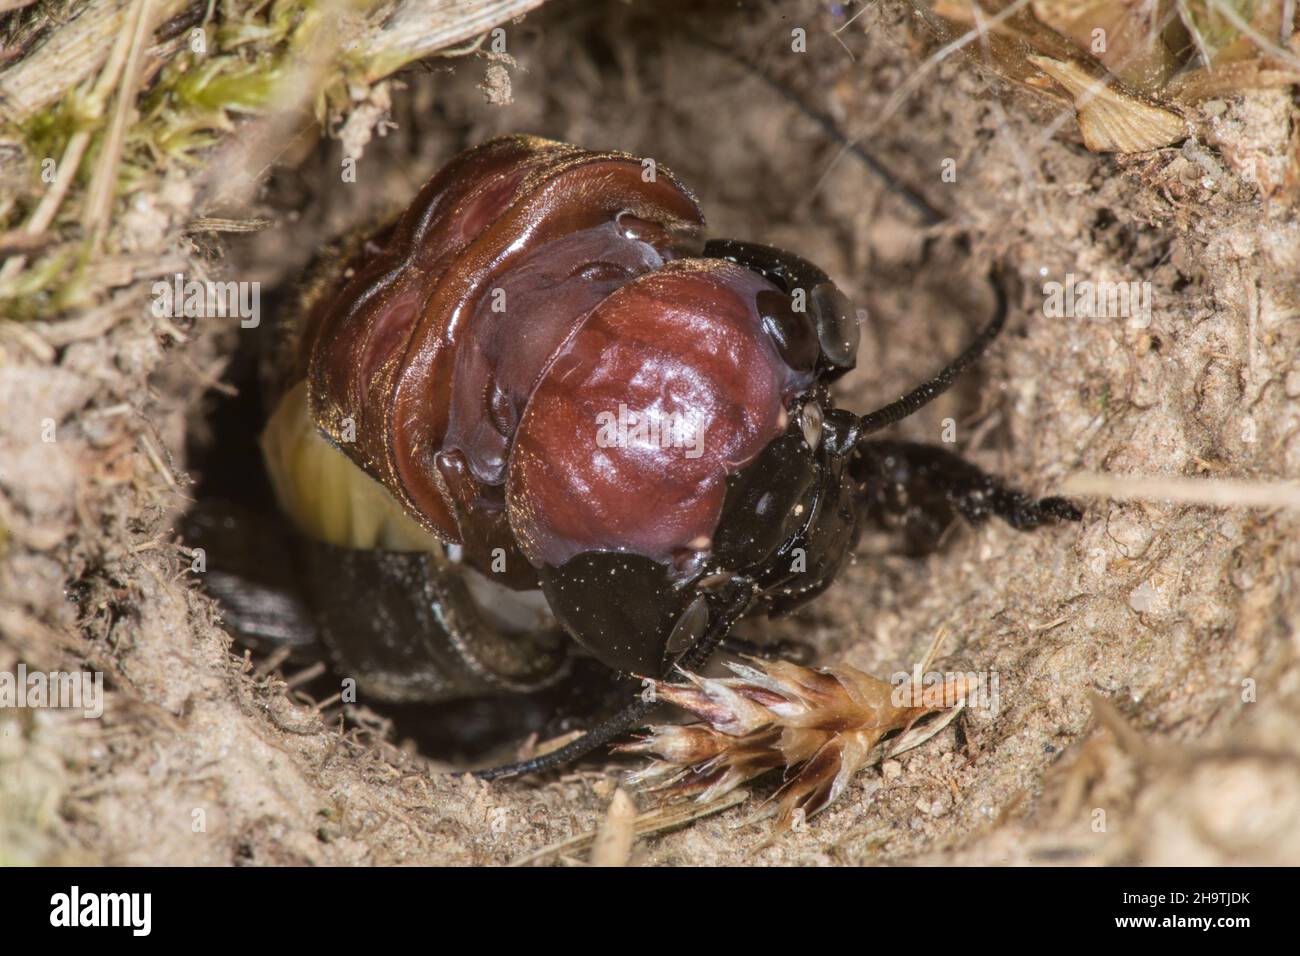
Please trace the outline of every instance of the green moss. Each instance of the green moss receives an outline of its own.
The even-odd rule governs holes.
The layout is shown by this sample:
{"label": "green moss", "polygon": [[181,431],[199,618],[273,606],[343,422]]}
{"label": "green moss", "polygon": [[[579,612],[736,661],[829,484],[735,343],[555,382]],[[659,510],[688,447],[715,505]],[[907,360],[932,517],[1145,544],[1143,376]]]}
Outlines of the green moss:
{"label": "green moss", "polygon": [[258,63],[214,64],[220,69],[194,71],[176,87],[175,94],[191,109],[250,113],[259,112],[271,103],[274,94],[285,74],[281,57],[262,57]]}
{"label": "green moss", "polygon": [[21,129],[21,139],[32,162],[33,175],[39,177],[41,170],[41,161],[47,158],[60,160],[74,132],[94,126],[97,121],[92,117],[89,105],[77,91],[47,109],[37,114]]}
{"label": "green moss", "polygon": [[[235,129],[238,119],[266,111],[292,78],[292,65],[308,63],[321,48],[324,3],[313,0],[233,0],[222,5],[222,20],[205,25],[201,52],[186,43],[165,63],[138,105],[139,117],[126,132],[114,198],[120,207],[131,195],[156,183],[171,168],[200,166],[205,153]],[[74,238],[84,199],[108,126],[111,108],[93,109],[83,90],[70,90],[63,98],[38,114],[17,131],[34,177],[30,191],[0,219],[0,230],[21,227],[48,186],[39,180],[43,158],[61,159],[73,134],[84,129],[93,135],[53,224],[67,238]],[[0,299],[6,311],[21,318],[49,318],[85,300],[94,290],[85,289],[84,248],[70,253],[66,244],[58,251],[30,258],[23,270],[0,287]],[[374,65],[353,55],[340,57],[323,80],[321,93],[313,105],[320,120],[347,105],[349,84],[373,72]],[[353,0],[352,7],[359,15],[376,6],[378,0]]]}
{"label": "green moss", "polygon": [[38,256],[29,261],[27,267],[5,286],[14,301],[4,302],[7,317],[20,320],[37,319],[61,313],[68,302],[78,299],[77,291],[85,271],[76,265],[79,257],[75,248],[65,247],[44,255]]}

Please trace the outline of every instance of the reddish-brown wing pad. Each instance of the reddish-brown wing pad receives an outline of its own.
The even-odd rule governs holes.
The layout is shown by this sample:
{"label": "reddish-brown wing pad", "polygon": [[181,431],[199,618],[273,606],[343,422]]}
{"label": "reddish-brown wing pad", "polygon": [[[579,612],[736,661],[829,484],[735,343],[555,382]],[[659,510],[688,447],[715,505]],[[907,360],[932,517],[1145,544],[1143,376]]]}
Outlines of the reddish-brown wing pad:
{"label": "reddish-brown wing pad", "polygon": [[[619,153],[595,153],[533,137],[518,136],[490,141],[457,157],[429,183],[394,227],[378,240],[383,247],[353,266],[353,275],[339,290],[324,295],[309,321],[305,339],[311,407],[318,425],[359,465],[388,488],[428,529],[451,541],[464,538],[458,517],[472,511],[480,488],[476,482],[462,482],[453,493],[439,467],[439,454],[451,451],[477,465],[474,448],[446,447],[462,345],[474,350],[490,316],[478,307],[485,296],[508,283],[511,268],[549,242],[629,216],[645,224],[649,243],[671,246],[680,235],[703,224],[697,201],[662,169],[647,182],[639,160]],[[491,409],[471,406],[463,411],[472,420],[459,433],[476,435],[477,418]],[[483,435],[484,456],[500,455],[502,440]],[[511,366],[509,375],[531,387],[530,370]],[[528,353],[539,370],[550,357],[538,349]],[[486,390],[472,383],[461,391],[480,395]],[[493,369],[474,371],[485,382]],[[586,305],[566,320],[577,323]],[[496,347],[493,356],[513,353]]]}
{"label": "reddish-brown wing pad", "polygon": [[[428,295],[455,256],[509,207],[526,176],[558,151],[571,152],[575,149],[524,136],[495,139],[459,155],[430,180],[392,227],[373,239],[349,268],[342,286],[324,293],[305,321],[301,349],[303,371],[308,377],[311,409],[318,426],[359,465],[393,492],[395,483],[389,445],[391,393],[412,334],[425,309]],[[427,500],[420,516],[424,525],[447,539],[455,539],[458,527],[444,501]]]}

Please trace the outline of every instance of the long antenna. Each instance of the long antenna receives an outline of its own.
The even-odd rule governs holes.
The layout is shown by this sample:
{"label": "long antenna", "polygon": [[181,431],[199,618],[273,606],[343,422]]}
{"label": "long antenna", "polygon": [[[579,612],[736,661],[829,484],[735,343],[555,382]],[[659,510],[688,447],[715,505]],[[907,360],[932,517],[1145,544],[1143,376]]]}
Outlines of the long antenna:
{"label": "long antenna", "polygon": [[755,63],[734,49],[687,28],[685,33],[692,41],[732,60],[764,83],[803,114],[818,124],[827,136],[858,159],[879,178],[914,211],[925,225],[932,226],[945,220],[946,216],[932,205],[922,194],[904,182],[858,141],[849,137],[829,115],[815,108],[792,89],[776,79]]}
{"label": "long antenna", "polygon": [[996,295],[996,303],[993,317],[976,338],[962,353],[940,372],[896,401],[859,418],[861,436],[876,432],[909,416],[949,389],[960,375],[980,359],[1003,328],[1008,310],[1008,298],[1000,270],[995,267],[989,277]]}

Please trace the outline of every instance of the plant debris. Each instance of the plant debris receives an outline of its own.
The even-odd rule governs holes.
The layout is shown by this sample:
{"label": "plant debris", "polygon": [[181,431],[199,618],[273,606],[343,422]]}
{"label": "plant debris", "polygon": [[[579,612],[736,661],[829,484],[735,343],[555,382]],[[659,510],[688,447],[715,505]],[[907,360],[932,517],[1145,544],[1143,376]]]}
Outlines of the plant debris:
{"label": "plant debris", "polygon": [[[1168,146],[1186,137],[1190,131],[1179,106],[1252,88],[1290,85],[1300,80],[1300,44],[1297,40],[1295,7],[1269,0],[1032,0],[938,0],[931,4],[916,1],[914,8],[946,44],[937,57],[961,51],[974,62],[1022,88],[1048,98],[1070,102],[1075,109],[1084,143],[1093,152],[1136,153]],[[1291,23],[1282,20],[1290,10]]]}
{"label": "plant debris", "polygon": [[976,688],[968,675],[956,674],[937,680],[885,682],[844,664],[815,670],[785,661],[756,661],[752,664],[728,662],[733,678],[709,679],[687,673],[685,683],[652,682],[657,699],[679,706],[701,719],[699,723],[654,726],[641,740],[615,748],[623,752],[653,755],[652,763],[630,775],[629,784],[649,787],[670,799],[693,797],[706,804],[770,770],[784,770],[783,783],[767,804],[776,813],[775,834],[790,829],[834,803],[860,769],[924,743],[956,717]]}

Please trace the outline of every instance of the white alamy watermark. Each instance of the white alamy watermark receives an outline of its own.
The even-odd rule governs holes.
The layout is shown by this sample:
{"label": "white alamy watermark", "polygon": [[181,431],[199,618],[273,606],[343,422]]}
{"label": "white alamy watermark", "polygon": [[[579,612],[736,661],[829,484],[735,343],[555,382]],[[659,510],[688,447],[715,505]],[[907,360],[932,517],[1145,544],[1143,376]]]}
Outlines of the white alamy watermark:
{"label": "white alamy watermark", "polygon": [[602,448],[639,446],[666,449],[683,449],[685,459],[698,459],[703,452],[705,426],[680,413],[664,413],[654,410],[633,411],[620,402],[617,413],[606,410],[597,414],[596,421],[598,426],[597,445]]}
{"label": "white alamy watermark", "polygon": [[51,895],[50,925],[54,927],[117,927],[130,928],[134,937],[149,936],[151,931],[151,893],[145,892],[100,893],[88,892],[83,893],[77,885],[72,885],[69,892]]}
{"label": "white alamy watermark", "polygon": [[16,672],[0,671],[0,709],[20,708],[81,710],[86,719],[97,719],[103,715],[103,672],[28,671],[25,664],[19,663]]}
{"label": "white alamy watermark", "polygon": [[997,672],[966,672],[922,671],[918,664],[911,672],[901,671],[892,675],[890,681],[892,686],[891,703],[896,707],[921,707],[937,709],[949,709],[960,706],[988,717],[996,716],[1000,708],[1000,681]]}
{"label": "white alamy watermark", "polygon": [[1152,304],[1151,282],[1147,281],[1078,280],[1074,273],[1068,273],[1064,282],[1053,281],[1045,282],[1043,286],[1045,316],[1051,318],[1128,318],[1130,326],[1137,328],[1148,328],[1151,322]]}
{"label": "white alamy watermark", "polygon": [[238,317],[242,328],[256,328],[260,323],[260,282],[212,281],[186,280],[183,273],[176,273],[171,281],[161,280],[154,282],[151,288],[153,299],[151,307],[153,314],[160,319],[166,317],[213,318]]}

